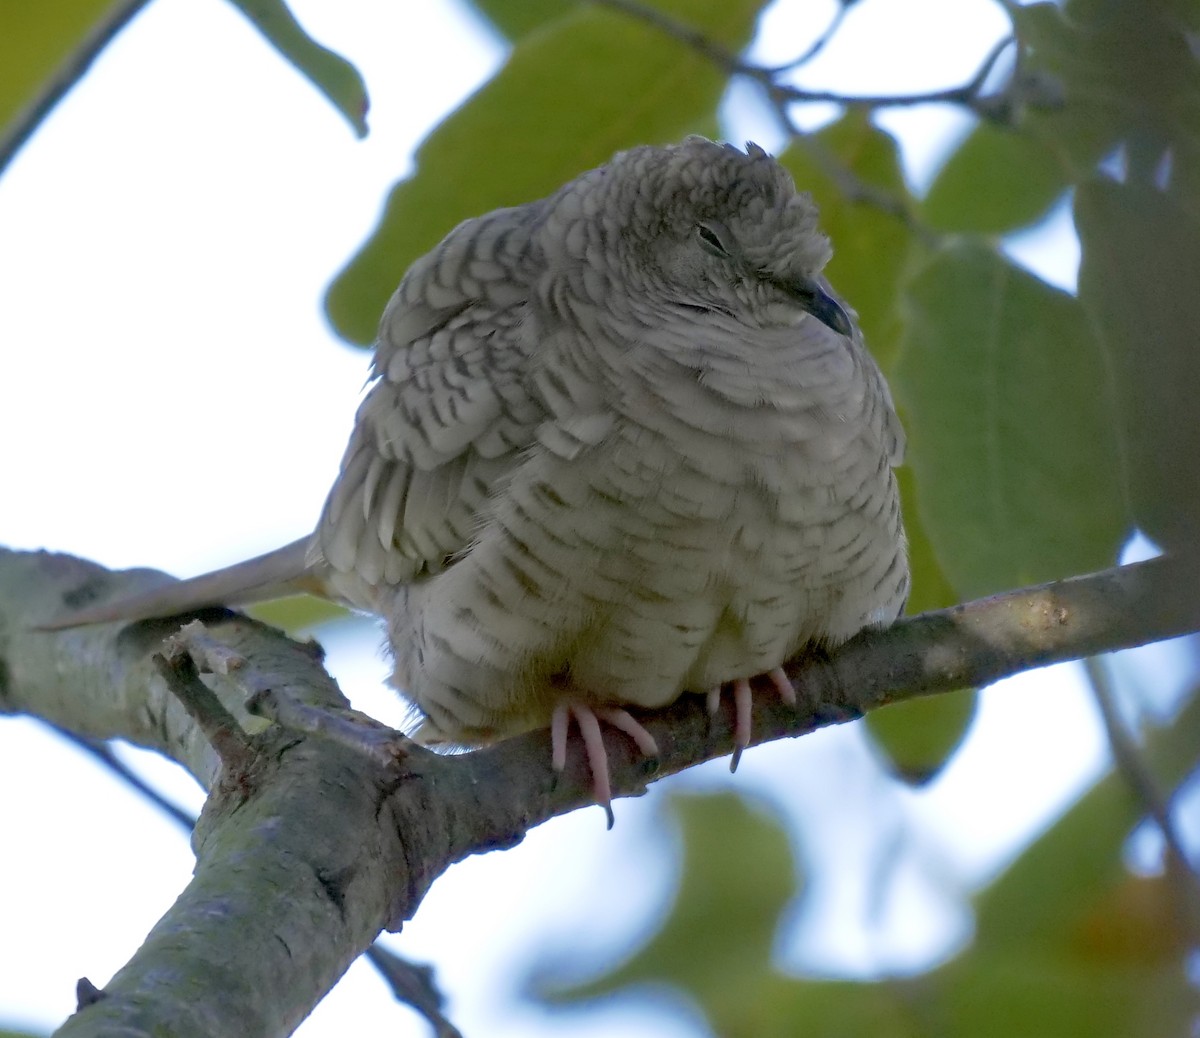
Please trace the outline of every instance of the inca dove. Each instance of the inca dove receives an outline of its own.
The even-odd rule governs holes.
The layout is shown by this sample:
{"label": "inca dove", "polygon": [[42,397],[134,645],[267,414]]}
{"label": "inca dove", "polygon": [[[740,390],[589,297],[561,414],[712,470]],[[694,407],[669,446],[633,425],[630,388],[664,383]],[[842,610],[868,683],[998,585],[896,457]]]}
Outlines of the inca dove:
{"label": "inca dove", "polygon": [[385,616],[396,665],[392,682],[420,711],[423,740],[471,745],[551,724],[556,767],[563,766],[570,716],[583,733],[598,800],[608,806],[608,774],[597,717],[625,731],[649,754],[654,740],[623,707],[662,708],[685,691],[717,690],[733,682],[738,750],[749,742],[749,677],[767,672],[785,697],[793,692],[778,666],[809,642],[839,643],[867,625],[893,621],[907,597],[908,570],[893,466],[901,460],[904,439],[887,388],[852,319],[820,274],[831,253],[808,195],[798,194],[783,168],[755,145],[742,151],[693,137],[676,146],[635,148],[580,176],[546,199],[465,221],[408,271],[382,318],[372,377],[337,479],[314,534],[267,556],[133,600],[66,617],[65,624],[166,615],[207,604],[243,602],[302,587]]}

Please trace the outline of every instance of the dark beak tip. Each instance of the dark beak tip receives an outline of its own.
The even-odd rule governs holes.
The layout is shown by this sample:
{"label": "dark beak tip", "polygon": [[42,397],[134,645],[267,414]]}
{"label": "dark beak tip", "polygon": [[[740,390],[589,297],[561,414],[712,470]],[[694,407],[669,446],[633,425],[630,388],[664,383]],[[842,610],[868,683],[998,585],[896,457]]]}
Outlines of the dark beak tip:
{"label": "dark beak tip", "polygon": [[824,292],[817,290],[812,298],[805,307],[808,312],[829,329],[848,338],[853,336],[853,325],[847,312],[838,302]]}
{"label": "dark beak tip", "polygon": [[843,306],[822,288],[818,281],[812,278],[802,277],[783,282],[775,281],[808,313],[829,329],[848,338],[853,338],[854,327],[849,315]]}
{"label": "dark beak tip", "polygon": [[830,300],[831,310],[824,322],[830,329],[848,338],[852,337],[853,326],[848,315],[842,307]]}

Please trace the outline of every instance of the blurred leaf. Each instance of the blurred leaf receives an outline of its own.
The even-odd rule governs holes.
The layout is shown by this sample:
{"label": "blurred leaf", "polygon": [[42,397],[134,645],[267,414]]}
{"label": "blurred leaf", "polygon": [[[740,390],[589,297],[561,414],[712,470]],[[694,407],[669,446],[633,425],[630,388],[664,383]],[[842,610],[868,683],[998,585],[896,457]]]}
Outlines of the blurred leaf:
{"label": "blurred leaf", "polygon": [[900,282],[920,245],[903,219],[868,200],[849,200],[819,158],[822,152],[863,183],[883,191],[904,206],[912,203],[904,178],[895,139],[872,123],[867,113],[853,110],[808,138],[797,139],[779,156],[802,190],[810,192],[820,208],[822,229],[831,239],[835,252],[826,272],[831,282],[857,312],[869,347],[885,369],[894,358],[900,333],[898,305]]}
{"label": "blurred leaf", "polygon": [[353,127],[358,137],[364,137],[368,131],[366,119],[369,103],[364,82],[354,65],[344,58],[313,40],[304,30],[283,0],[231,0],[280,54],[308,79],[337,109]]}
{"label": "blurred leaf", "polygon": [[[408,265],[431,248],[461,219],[545,196],[582,171],[606,161],[616,150],[641,143],[674,141],[689,132],[710,129],[727,77],[688,46],[631,18],[585,5],[519,42],[501,72],[434,130],[416,152],[418,172],[392,189],[379,228],[329,287],[326,309],[338,334],[363,345],[372,341],[380,314]],[[749,41],[762,0],[665,0],[657,6],[737,51]]]}
{"label": "blurred leaf", "polygon": [[[1171,1038],[1187,1034],[1195,1006],[1181,961],[1169,969],[1094,964],[1062,956],[1045,956],[1028,947],[997,956],[980,951],[961,958],[931,981],[937,984],[939,995],[925,1010],[937,1020],[939,1033],[974,1038],[1012,1038],[1016,1035],[1035,1035],[1040,1038]],[[914,1037],[929,1032],[913,1030]]]}
{"label": "blurred leaf", "polygon": [[866,726],[872,741],[882,752],[886,766],[897,777],[913,785],[922,785],[936,777],[965,739],[977,711],[977,692],[972,688],[952,693],[913,699],[895,703],[867,714]]}
{"label": "blurred leaf", "polygon": [[743,1000],[771,975],[770,953],[780,914],[797,890],[797,868],[782,821],[734,794],[700,795],[674,793],[666,800],[682,831],[683,851],[680,888],[671,914],[658,934],[632,958],[598,981],[547,992],[543,996],[557,1002],[589,999],[628,984],[664,980],[676,984],[699,999],[714,1021],[737,1018],[754,1019],[754,1002]]}
{"label": "blurred leaf", "polygon": [[[1097,909],[1105,912],[1108,899],[1129,879],[1120,855],[1124,842],[1145,811],[1132,794],[1123,775],[1110,772],[1030,846],[1012,866],[978,900],[976,944],[983,948],[1010,947],[1012,955],[1031,945],[1096,958],[1096,948],[1087,949],[1080,944],[1081,927],[1089,926]],[[1143,762],[1166,790],[1174,790],[1200,763],[1200,696],[1193,694],[1169,728],[1149,730],[1142,747]]]}
{"label": "blurred leaf", "polygon": [[1129,495],[1138,526],[1163,547],[1195,549],[1200,523],[1200,423],[1197,419],[1197,397],[1200,392],[1200,287],[1200,196],[1093,179],[1079,187],[1075,202],[1076,223],[1083,249],[1079,285],[1079,298],[1106,350],[1113,370]]}
{"label": "blurred leaf", "polygon": [[[1122,845],[1142,812],[1119,775],[1108,775],[1034,843],[980,899],[975,941],[945,965],[922,974],[871,982],[783,976],[769,965],[775,938],[772,922],[788,900],[793,868],[782,831],[729,796],[678,799],[684,842],[683,887],[659,933],[627,962],[601,979],[556,994],[555,1001],[594,998],[629,986],[667,982],[679,988],[705,1012],[714,1033],[726,1038],[790,1038],[798,1033],[833,1038],[925,1038],[930,1034],[992,1038],[1032,1035],[1045,1038],[1161,1038],[1185,1033],[1200,1007],[1183,965],[1191,941],[1181,923],[1179,896],[1168,880],[1131,878],[1122,865]],[[1200,700],[1192,698],[1171,728],[1151,732],[1145,743],[1146,759],[1168,788],[1175,788],[1200,759]]]}
{"label": "blurred leaf", "polygon": [[0,154],[6,153],[21,143],[14,138],[16,120],[28,114],[39,100],[47,100],[56,84],[86,45],[114,30],[124,22],[137,5],[111,0],[44,0],[38,4],[18,0],[1,0],[0,9]]}
{"label": "blurred leaf", "polygon": [[0,1038],[44,1038],[46,1032],[38,1032],[18,1031],[0,1028]]}
{"label": "blurred leaf", "polygon": [[964,599],[1111,565],[1128,526],[1119,491],[1117,447],[1102,360],[1077,301],[1015,267],[987,248],[968,244],[942,250],[909,287],[907,336],[892,384],[902,399],[909,425],[910,459],[919,492],[920,517],[948,578]]}
{"label": "blurred leaf", "polygon": [[1042,139],[1055,148],[1077,178],[1086,175],[1097,159],[1123,144],[1136,178],[1149,176],[1165,149],[1182,147],[1194,154],[1199,143],[1200,71],[1189,39],[1200,27],[1200,11],[1192,0],[1140,0],[1136,3],[1107,0],[1070,0],[1066,4],[1042,3],[1011,7],[1014,23],[1029,50],[1026,74],[1051,78],[1061,86],[1064,102],[1057,111],[1031,113],[1031,123]]}
{"label": "blurred leaf", "polygon": [[[869,712],[863,719],[871,740],[884,756],[886,765],[893,774],[904,781],[918,785],[929,781],[937,775],[961,745],[971,727],[977,709],[977,692],[973,689],[964,689],[959,692],[896,703],[884,709]],[[904,466],[897,471],[908,543],[912,586],[906,609],[910,615],[955,604],[960,600],[942,571],[924,529],[916,499],[916,487],[911,468]]]}
{"label": "blurred leaf", "polygon": [[1171,966],[1187,954],[1194,936],[1187,924],[1187,911],[1182,909],[1194,896],[1194,877],[1184,877],[1173,871],[1150,877],[1124,875],[1108,892],[1108,896],[1090,908],[1066,935],[1082,959],[1110,963],[1126,962],[1132,965]]}
{"label": "blurred leaf", "polygon": [[935,230],[998,234],[1024,227],[1044,217],[1068,186],[1068,173],[1052,147],[1041,138],[1030,133],[981,122],[949,158],[934,181],[922,205],[923,220]]}
{"label": "blurred leaf", "polygon": [[[908,615],[944,608],[958,603],[960,598],[942,570],[923,526],[917,499],[917,490],[912,468],[905,465],[895,471],[901,496],[902,510],[907,538],[912,587],[905,610]],[[909,424],[902,411],[901,417],[906,429]]]}
{"label": "blurred leaf", "polygon": [[[1196,936],[1185,921],[1193,886],[1185,898],[1170,878],[1142,879],[1130,876],[1123,867],[1120,849],[1145,811],[1131,793],[1122,774],[1106,776],[1042,836],[978,900],[976,937],[972,949],[933,975],[945,995],[946,1017],[957,1021],[947,1032],[1001,1038],[1029,1032],[1052,1038],[1088,1035],[1097,1038],[1162,1038],[1187,1033],[1200,1008],[1196,989],[1189,983],[1183,961]],[[1175,789],[1200,761],[1200,700],[1193,696],[1170,728],[1150,732],[1143,746],[1144,760],[1166,789]]]}
{"label": "blurred leaf", "polygon": [[281,629],[291,635],[308,632],[320,625],[338,620],[349,620],[358,616],[345,607],[327,600],[306,595],[294,595],[288,597],[254,604],[246,608],[246,612],[263,622]]}
{"label": "blurred leaf", "polygon": [[570,0],[469,0],[470,4],[480,16],[488,20],[505,38],[515,42],[552,21],[574,10],[576,5]]}

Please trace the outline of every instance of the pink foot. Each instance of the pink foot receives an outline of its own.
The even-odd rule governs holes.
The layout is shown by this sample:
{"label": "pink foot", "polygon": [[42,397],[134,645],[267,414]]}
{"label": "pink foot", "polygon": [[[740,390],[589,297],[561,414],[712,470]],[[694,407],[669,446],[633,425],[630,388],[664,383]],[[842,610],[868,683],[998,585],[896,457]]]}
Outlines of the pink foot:
{"label": "pink foot", "polygon": [[[752,695],[750,679],[742,678],[730,683],[735,708],[734,747],[730,765],[731,772],[736,772],[743,750],[748,747],[751,736],[751,717]],[[797,700],[795,690],[782,667],[776,667],[765,674],[786,704],[794,706]],[[719,710],[722,686],[717,686],[709,690],[707,697],[708,712],[713,717]]]}
{"label": "pink foot", "polygon": [[554,709],[551,720],[552,764],[555,771],[560,773],[565,769],[569,721],[574,717],[584,744],[585,755],[592,780],[593,795],[597,803],[604,808],[607,818],[607,826],[610,830],[615,822],[611,806],[611,786],[607,754],[599,721],[604,721],[629,735],[645,756],[654,758],[659,753],[655,741],[646,728],[624,709],[610,706],[593,707],[576,700],[562,700]]}

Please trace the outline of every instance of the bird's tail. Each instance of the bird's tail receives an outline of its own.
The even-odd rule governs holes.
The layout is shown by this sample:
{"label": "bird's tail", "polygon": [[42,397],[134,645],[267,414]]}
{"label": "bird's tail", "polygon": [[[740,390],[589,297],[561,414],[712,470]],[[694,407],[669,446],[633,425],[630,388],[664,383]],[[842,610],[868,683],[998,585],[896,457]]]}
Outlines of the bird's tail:
{"label": "bird's tail", "polygon": [[133,621],[172,616],[212,606],[242,605],[303,592],[322,594],[323,584],[320,574],[307,564],[307,553],[311,538],[306,536],[283,547],[248,560],[199,576],[150,589],[123,599],[99,603],[61,616],[39,626],[37,630],[50,631],[86,625],[119,621]]}

